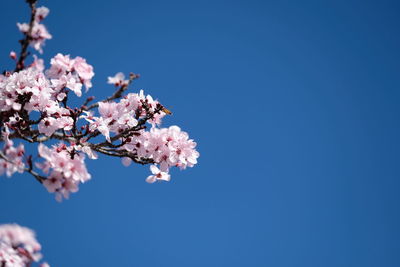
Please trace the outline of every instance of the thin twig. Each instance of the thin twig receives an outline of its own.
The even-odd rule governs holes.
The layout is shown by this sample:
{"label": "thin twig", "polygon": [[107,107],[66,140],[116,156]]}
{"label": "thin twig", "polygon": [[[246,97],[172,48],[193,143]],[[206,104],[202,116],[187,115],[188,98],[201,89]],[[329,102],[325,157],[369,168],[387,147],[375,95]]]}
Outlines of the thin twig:
{"label": "thin twig", "polygon": [[[36,172],[32,170],[32,166],[28,167],[30,168],[25,167],[24,170],[24,172],[30,173],[31,175],[35,177],[36,180],[40,183],[41,183],[46,179],[45,177],[40,175]],[[0,152],[0,158],[1,158],[8,162],[12,164],[16,164],[11,160],[1,151]]]}
{"label": "thin twig", "polygon": [[28,56],[28,51],[27,51],[30,41],[31,43],[32,37],[32,32],[34,24],[36,13],[36,4],[37,0],[30,0],[26,2],[28,2],[31,9],[31,15],[28,32],[26,33],[25,34],[25,38],[20,41],[21,45],[21,50],[18,61],[17,61],[15,70],[13,71],[17,72],[24,69],[24,62],[27,56]]}
{"label": "thin twig", "polygon": [[93,104],[86,108],[85,110],[89,110],[99,106],[99,103],[102,102],[108,102],[115,99],[121,98],[123,93],[127,90],[129,86],[133,81],[134,80],[140,77],[140,75],[138,74],[130,73],[128,82],[120,87],[119,87],[117,91],[115,91],[113,95],[99,102]]}

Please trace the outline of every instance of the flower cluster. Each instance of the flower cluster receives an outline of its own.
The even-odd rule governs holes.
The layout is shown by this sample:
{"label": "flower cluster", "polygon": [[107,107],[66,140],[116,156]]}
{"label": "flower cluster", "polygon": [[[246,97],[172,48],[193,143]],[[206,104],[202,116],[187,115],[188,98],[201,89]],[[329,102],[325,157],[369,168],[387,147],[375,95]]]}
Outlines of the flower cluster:
{"label": "flower cluster", "polygon": [[36,8],[36,13],[33,22],[32,27],[32,29],[28,23],[17,23],[17,25],[20,31],[26,35],[30,35],[30,40],[31,38],[30,45],[35,49],[41,53],[44,51],[42,51],[42,47],[44,44],[46,39],[50,39],[52,38],[51,34],[47,31],[46,25],[39,23],[48,15],[49,11],[50,10],[46,7],[38,7],[40,8]]}
{"label": "flower cluster", "polygon": [[[26,267],[30,266],[32,262],[39,262],[42,257],[40,252],[41,246],[38,242],[35,237],[35,233],[31,230],[25,227],[22,227],[16,224],[7,224],[3,225],[0,225],[0,265],[7,267]],[[48,263],[43,263],[39,266],[44,267],[49,267]]]}
{"label": "flower cluster", "polygon": [[[159,129],[154,127],[149,131],[142,131],[131,137],[129,141],[124,147],[127,151],[130,151],[136,154],[140,157],[153,159],[153,162],[159,165],[160,169],[152,165],[151,168],[153,175],[148,177],[147,181],[151,183],[155,182],[157,180],[164,180],[169,181],[170,177],[167,174],[170,167],[178,167],[183,170],[187,167],[192,167],[196,164],[199,153],[195,150],[196,144],[191,138],[190,140],[187,133],[182,131],[178,126],[170,126],[172,127]],[[123,162],[126,166],[130,164],[131,160],[129,158],[125,158]]]}
{"label": "flower cluster", "polygon": [[56,89],[60,90],[66,87],[73,91],[79,98],[82,94],[81,89],[83,84],[88,90],[92,85],[91,80],[94,76],[93,67],[85,62],[87,61],[81,57],[77,57],[72,60],[69,55],[63,55],[58,53],[55,57],[51,59],[51,67],[46,73],[51,80]]}
{"label": "flower cluster", "polygon": [[29,112],[33,110],[40,111],[44,111],[50,109],[51,111],[56,109],[57,105],[52,99],[52,95],[55,93],[51,87],[50,83],[43,73],[36,71],[33,67],[13,74],[8,74],[0,79],[0,111],[8,111],[10,110],[19,111],[23,108]]}
{"label": "flower cluster", "polygon": [[50,148],[40,143],[38,149],[41,157],[46,160],[42,163],[36,163],[37,167],[41,169],[45,173],[50,175],[43,181],[43,184],[50,193],[56,193],[56,200],[61,201],[63,197],[68,198],[70,193],[74,193],[78,191],[78,187],[79,183],[83,183],[89,180],[91,177],[86,168],[84,161],[84,155],[77,153],[74,147],[68,147],[64,144]]}
{"label": "flower cluster", "polygon": [[33,111],[41,112],[41,119],[38,126],[39,132],[47,136],[51,136],[57,129],[71,130],[73,125],[73,120],[71,116],[71,111],[61,106],[68,93],[67,88],[73,91],[76,95],[81,96],[81,90],[83,83],[87,88],[91,87],[91,79],[94,75],[92,66],[86,63],[86,60],[80,57],[74,59],[70,59],[69,55],[65,56],[58,53],[51,61],[51,68],[44,73],[41,60],[36,60],[30,68],[4,76],[0,80],[0,112],[12,111],[8,115],[4,114],[3,118],[14,118],[14,121],[23,123],[17,112],[26,111],[28,114]]}
{"label": "flower cluster", "polygon": [[13,146],[13,142],[11,140],[7,140],[9,141],[6,141],[3,148],[1,152],[1,155],[5,157],[4,158],[0,158],[0,175],[6,174],[8,178],[9,177],[11,176],[16,172],[23,173],[25,169],[24,158],[24,154],[25,152],[23,143],[16,147]]}
{"label": "flower cluster", "polygon": [[127,95],[119,102],[101,102],[98,104],[99,108],[98,109],[100,117],[93,116],[93,113],[87,113],[81,117],[84,118],[90,123],[90,130],[93,131],[97,130],[101,132],[109,142],[111,141],[110,137],[110,133],[119,134],[130,128],[137,126],[140,120],[148,119],[151,124],[161,124],[161,118],[165,116],[165,112],[161,112],[162,107],[160,103],[152,98],[150,95],[145,96],[142,89],[139,94],[135,93],[131,93]]}

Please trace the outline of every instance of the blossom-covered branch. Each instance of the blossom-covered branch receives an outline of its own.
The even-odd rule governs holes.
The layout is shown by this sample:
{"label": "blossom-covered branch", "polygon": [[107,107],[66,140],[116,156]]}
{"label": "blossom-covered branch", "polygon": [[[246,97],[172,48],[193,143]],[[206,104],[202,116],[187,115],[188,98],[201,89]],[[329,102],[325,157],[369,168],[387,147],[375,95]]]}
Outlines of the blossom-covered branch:
{"label": "blossom-covered branch", "polygon": [[[50,62],[50,67],[46,69],[43,60],[34,55],[32,63],[26,64],[29,46],[41,53],[45,41],[52,38],[42,21],[50,13],[47,7],[36,7],[36,0],[27,0],[31,9],[31,18],[29,23],[16,24],[25,37],[21,40],[21,52],[18,57],[14,51],[9,54],[16,63],[15,71],[5,71],[0,77],[0,126],[1,134],[0,141],[4,143],[0,156],[0,174],[12,175],[16,172],[32,174],[50,192],[56,194],[56,199],[68,198],[70,193],[78,191],[78,186],[91,178],[85,163],[86,158],[97,159],[99,154],[122,158],[123,165],[127,166],[132,162],[144,165],[150,164],[151,175],[145,181],[152,183],[158,180],[170,181],[169,169],[174,166],[183,169],[196,165],[199,154],[195,149],[196,144],[188,135],[177,126],[166,128],[160,128],[162,118],[172,113],[159,102],[142,91],[136,92],[128,92],[130,86],[140,75],[131,73],[126,80],[124,73],[118,73],[113,77],[108,77],[108,83],[115,87],[114,93],[102,101],[94,102],[94,97],[87,97],[79,107],[69,106],[69,99],[74,95],[81,98],[83,87],[86,93],[92,86],[93,68],[84,58],[60,54],[55,55]],[[38,156],[27,153],[24,146],[25,142],[37,144]],[[14,147],[14,142],[19,139],[23,142]]]}
{"label": "blossom-covered branch", "polygon": [[[36,4],[37,0],[26,0],[31,9],[31,16],[29,24],[25,23],[18,23],[17,25],[21,32],[24,33],[24,39],[20,40],[21,46],[21,51],[18,59],[16,65],[15,71],[19,71],[24,69],[24,62],[28,54],[28,46],[31,45],[37,50],[42,53],[41,47],[46,39],[51,39],[52,37],[48,32],[45,26],[39,23],[47,16],[49,12],[48,8],[44,7],[36,8]],[[15,52],[12,56],[16,57]]]}

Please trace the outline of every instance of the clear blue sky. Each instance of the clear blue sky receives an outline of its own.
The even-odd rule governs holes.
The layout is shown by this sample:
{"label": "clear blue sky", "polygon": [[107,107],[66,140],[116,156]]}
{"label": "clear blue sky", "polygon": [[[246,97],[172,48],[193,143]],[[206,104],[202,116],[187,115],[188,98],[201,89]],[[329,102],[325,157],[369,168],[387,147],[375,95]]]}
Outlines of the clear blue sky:
{"label": "clear blue sky", "polygon": [[[175,115],[165,120],[165,125],[178,124],[197,141],[201,156],[197,167],[184,171],[173,170],[171,182],[149,185],[144,180],[150,170],[140,166],[123,167],[118,159],[102,158],[88,163],[93,178],[68,200],[59,204],[29,175],[15,175],[12,179],[0,178],[0,223],[15,222],[36,230],[47,260],[55,267],[120,266],[222,267],[263,266],[279,267],[400,266],[400,48],[400,3],[396,1],[309,0],[263,1],[129,1],[71,1],[40,1],[52,10],[46,22],[53,37],[46,45],[44,58],[48,60],[58,52],[85,57],[95,68],[94,86],[89,93],[102,98],[114,90],[106,82],[106,77],[120,71],[141,73],[141,77],[134,86],[134,90],[144,89],[172,109]],[[28,9],[22,0],[2,1],[0,63],[3,69],[12,67],[8,52],[18,48],[16,22],[28,20]]]}

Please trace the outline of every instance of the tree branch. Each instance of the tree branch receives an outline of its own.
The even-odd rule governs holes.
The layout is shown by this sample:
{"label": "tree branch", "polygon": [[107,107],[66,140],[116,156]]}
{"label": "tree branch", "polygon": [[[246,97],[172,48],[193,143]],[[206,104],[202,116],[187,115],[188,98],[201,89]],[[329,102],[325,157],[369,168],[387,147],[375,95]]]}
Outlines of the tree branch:
{"label": "tree branch", "polygon": [[28,55],[28,51],[27,51],[29,44],[32,39],[32,32],[34,24],[36,12],[36,4],[37,0],[27,0],[28,3],[31,9],[31,16],[29,25],[29,29],[27,33],[25,33],[25,38],[21,40],[20,39],[21,46],[21,50],[18,61],[17,61],[15,70],[13,71],[17,72],[24,69],[24,62],[26,58]]}

